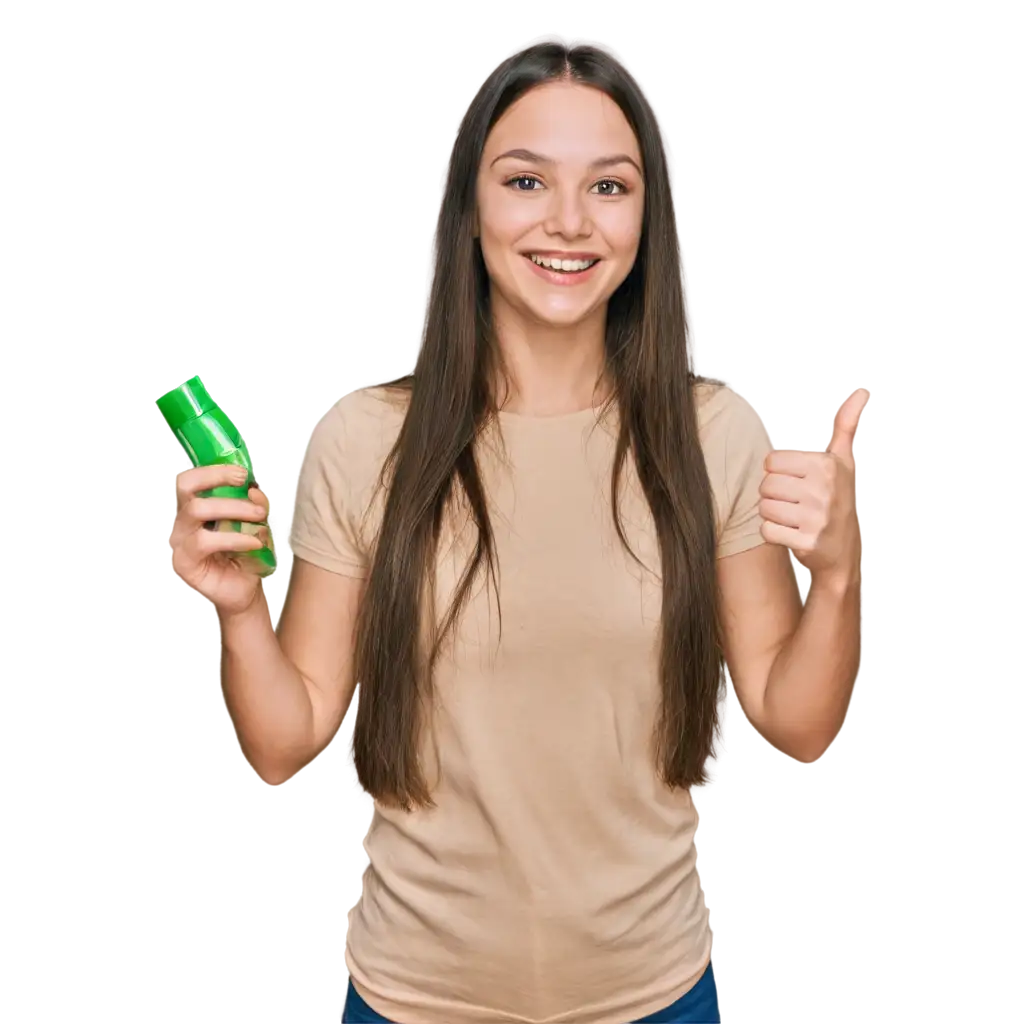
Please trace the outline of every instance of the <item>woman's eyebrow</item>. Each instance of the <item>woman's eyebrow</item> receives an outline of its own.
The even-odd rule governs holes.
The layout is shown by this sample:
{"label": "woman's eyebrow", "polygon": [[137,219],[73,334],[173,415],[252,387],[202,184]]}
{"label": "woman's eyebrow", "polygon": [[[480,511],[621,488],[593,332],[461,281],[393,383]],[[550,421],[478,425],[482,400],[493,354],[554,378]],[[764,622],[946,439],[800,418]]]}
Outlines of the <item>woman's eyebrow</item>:
{"label": "woman's eyebrow", "polygon": [[[514,158],[540,164],[551,164],[555,162],[550,158],[533,152],[527,149],[517,148],[499,155],[492,160],[491,167],[499,160],[506,158]],[[635,167],[637,172],[642,174],[640,167],[628,154],[614,154],[596,159],[590,164],[590,169],[600,169],[622,163],[628,163]]]}

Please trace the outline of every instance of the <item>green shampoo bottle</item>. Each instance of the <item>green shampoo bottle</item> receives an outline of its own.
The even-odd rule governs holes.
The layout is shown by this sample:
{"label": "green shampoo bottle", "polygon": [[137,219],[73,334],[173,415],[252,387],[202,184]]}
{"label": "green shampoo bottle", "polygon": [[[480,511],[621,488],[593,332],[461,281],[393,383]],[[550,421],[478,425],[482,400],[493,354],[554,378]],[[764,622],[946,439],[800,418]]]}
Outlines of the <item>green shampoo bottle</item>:
{"label": "green shampoo bottle", "polygon": [[[236,427],[210,397],[200,379],[196,376],[157,399],[158,408],[194,465],[234,464],[242,467],[249,473],[246,482],[240,486],[221,486],[198,492],[198,498],[216,497],[248,499],[248,492],[254,481],[252,465],[247,448]],[[265,547],[254,551],[230,553],[240,567],[261,577],[270,576],[277,566],[272,536],[268,522],[257,523],[223,520],[215,524],[216,529],[247,533],[261,538]]]}

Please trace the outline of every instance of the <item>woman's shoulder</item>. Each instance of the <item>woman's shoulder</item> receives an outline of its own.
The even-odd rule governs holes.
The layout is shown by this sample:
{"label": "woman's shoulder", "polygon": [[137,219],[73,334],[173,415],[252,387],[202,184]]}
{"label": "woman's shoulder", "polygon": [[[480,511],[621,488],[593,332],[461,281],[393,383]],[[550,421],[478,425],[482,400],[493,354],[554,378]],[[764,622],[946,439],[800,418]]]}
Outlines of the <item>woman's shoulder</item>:
{"label": "woman's shoulder", "polygon": [[307,462],[329,468],[333,474],[348,481],[351,486],[368,485],[375,479],[398,436],[408,402],[408,393],[391,383],[361,387],[345,393],[320,414],[311,434],[307,452]]}
{"label": "woman's shoulder", "polygon": [[372,442],[393,442],[397,436],[408,408],[411,389],[395,381],[383,384],[364,386],[348,392],[334,402],[321,418],[318,429],[328,432],[349,443],[362,442],[362,446],[376,447]]}
{"label": "woman's shoulder", "polygon": [[699,426],[702,433],[725,434],[732,428],[748,426],[760,421],[757,412],[745,397],[723,381],[697,376],[694,381],[694,393]]}
{"label": "woman's shoulder", "polygon": [[717,522],[720,530],[731,518],[738,496],[746,494],[756,505],[765,457],[772,449],[771,440],[757,412],[744,396],[723,382],[715,381],[696,386],[700,394],[697,399],[701,443],[715,500]]}

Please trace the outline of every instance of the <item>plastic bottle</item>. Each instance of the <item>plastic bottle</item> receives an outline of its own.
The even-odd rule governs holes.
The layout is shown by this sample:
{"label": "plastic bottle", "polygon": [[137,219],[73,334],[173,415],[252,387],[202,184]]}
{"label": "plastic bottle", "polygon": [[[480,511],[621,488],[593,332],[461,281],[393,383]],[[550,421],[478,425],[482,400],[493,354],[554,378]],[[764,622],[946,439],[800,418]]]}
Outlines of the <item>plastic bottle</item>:
{"label": "plastic bottle", "polygon": [[[248,499],[248,492],[254,481],[252,465],[247,448],[236,427],[210,397],[198,375],[159,398],[156,404],[194,465],[235,464],[247,469],[248,477],[242,486],[220,486],[196,493],[198,497],[218,497]],[[223,520],[216,523],[214,529],[242,532],[256,536],[263,540],[264,548],[249,552],[232,552],[240,567],[261,577],[272,575],[277,566],[271,530],[267,521],[260,523]]]}

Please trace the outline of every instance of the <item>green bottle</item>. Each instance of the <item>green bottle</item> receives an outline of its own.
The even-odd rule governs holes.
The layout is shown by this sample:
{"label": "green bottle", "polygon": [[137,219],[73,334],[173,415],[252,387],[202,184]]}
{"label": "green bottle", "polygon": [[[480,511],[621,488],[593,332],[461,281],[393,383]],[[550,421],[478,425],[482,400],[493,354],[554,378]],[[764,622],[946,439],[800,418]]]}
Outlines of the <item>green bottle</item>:
{"label": "green bottle", "polygon": [[[236,427],[210,397],[198,375],[159,398],[156,404],[194,465],[233,464],[245,468],[249,476],[242,486],[220,486],[197,493],[197,497],[218,497],[248,499],[248,491],[254,480],[251,461],[247,448]],[[274,572],[277,566],[271,530],[267,522],[258,523],[223,520],[216,523],[216,530],[241,532],[259,537],[265,545],[260,550],[231,553],[241,568],[265,578]]]}

